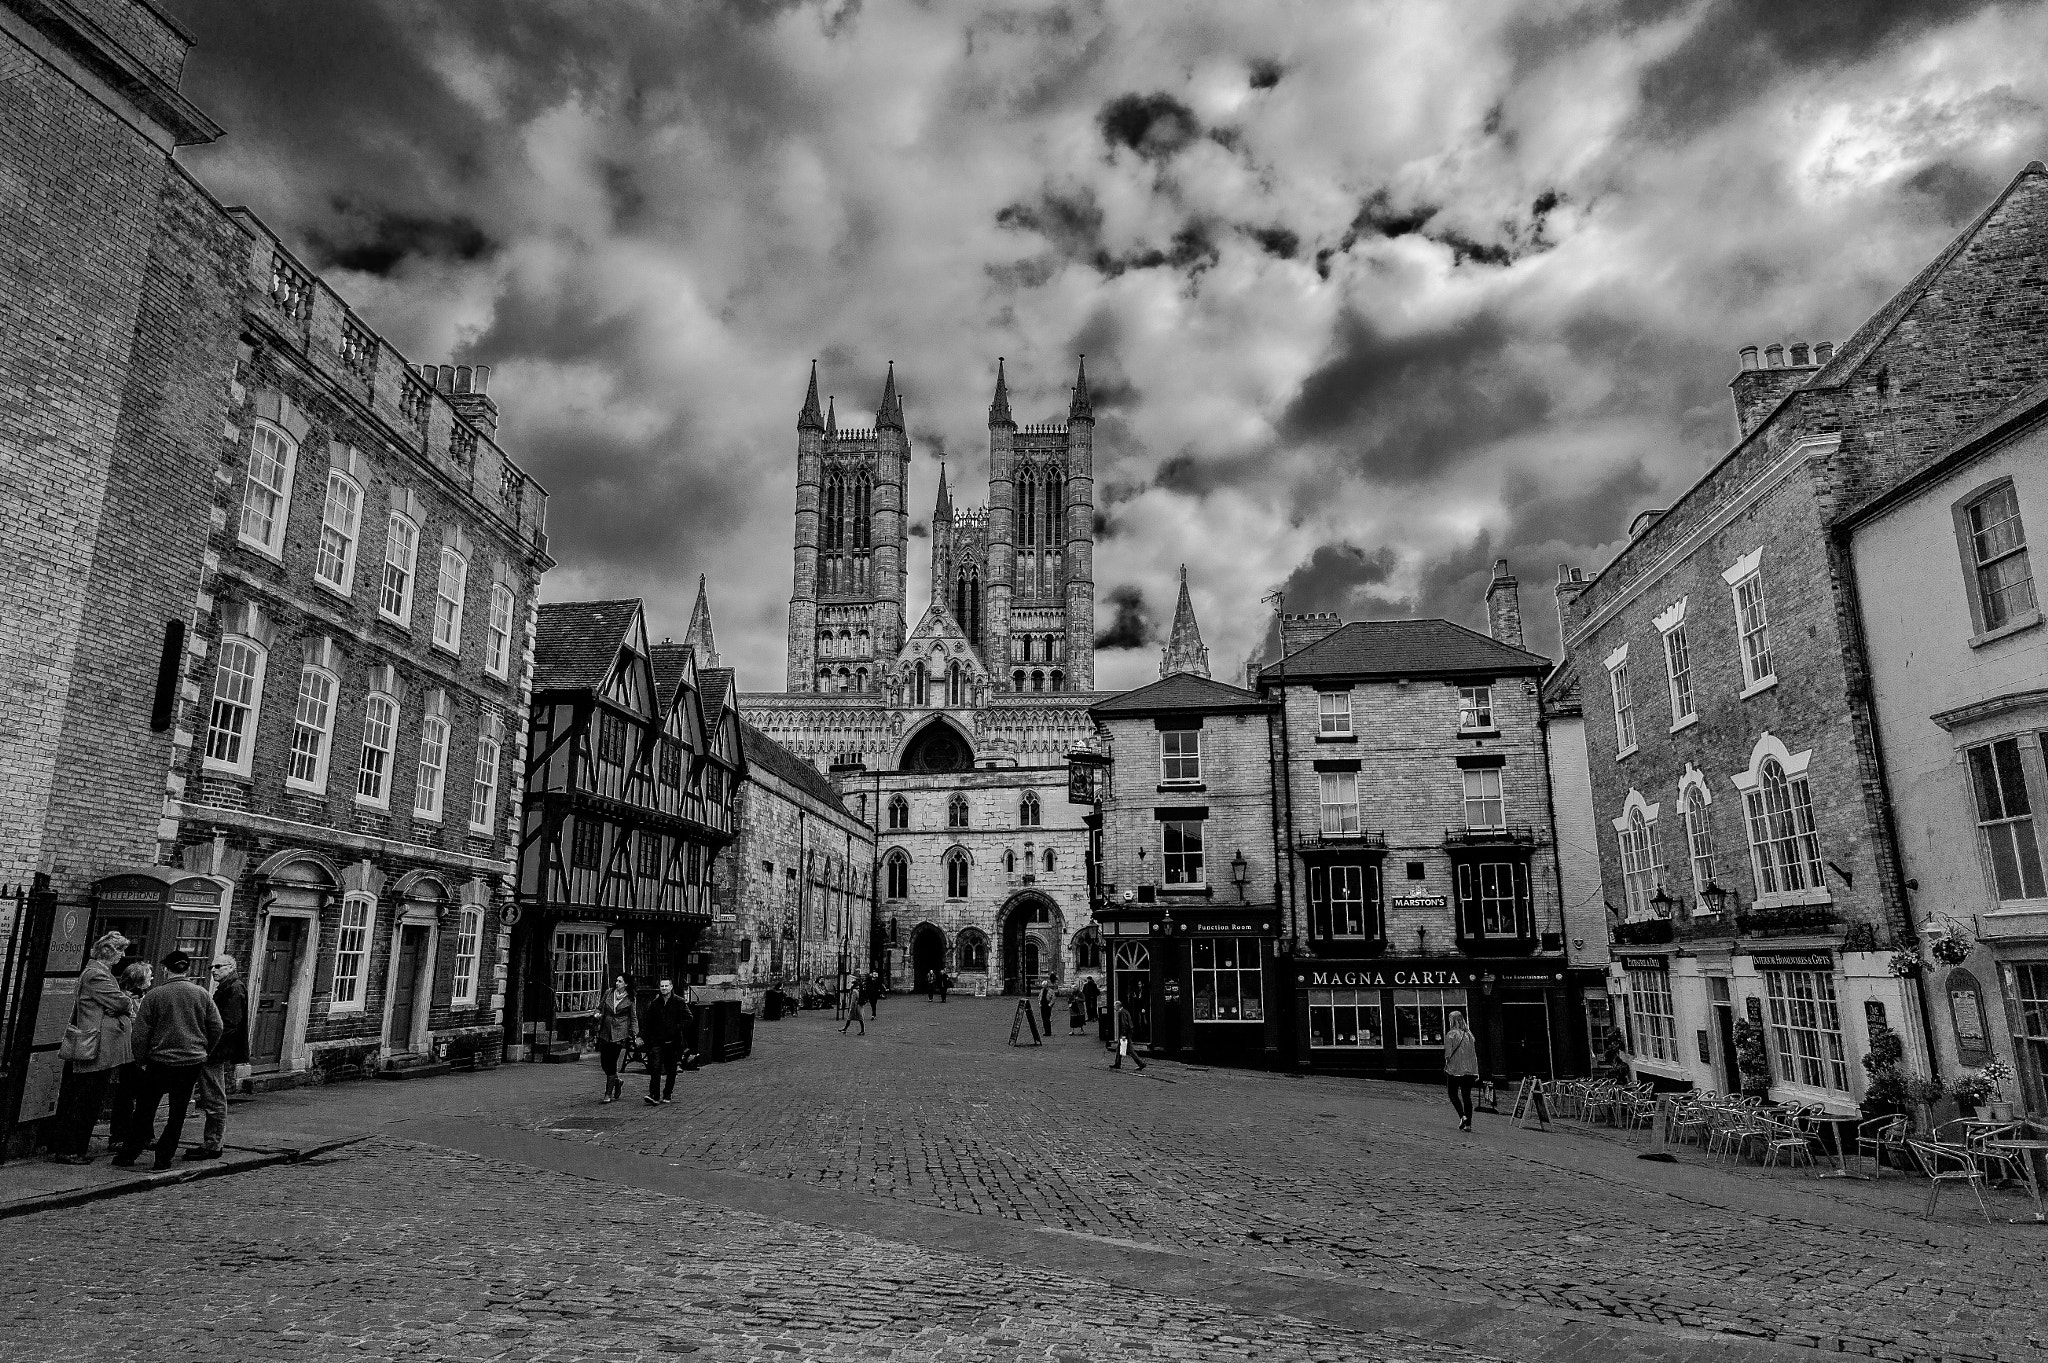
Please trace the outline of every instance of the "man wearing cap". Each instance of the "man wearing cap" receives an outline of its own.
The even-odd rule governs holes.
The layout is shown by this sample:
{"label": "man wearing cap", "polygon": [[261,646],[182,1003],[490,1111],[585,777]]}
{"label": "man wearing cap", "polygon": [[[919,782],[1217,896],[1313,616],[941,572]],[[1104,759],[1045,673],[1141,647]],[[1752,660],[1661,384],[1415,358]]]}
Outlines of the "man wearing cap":
{"label": "man wearing cap", "polygon": [[249,1055],[247,992],[234,957],[223,953],[215,958],[212,965],[213,986],[212,997],[222,1021],[222,1030],[199,1074],[195,1101],[206,1116],[201,1143],[185,1152],[185,1160],[217,1159],[222,1151],[228,1108],[228,1095]]}
{"label": "man wearing cap", "polygon": [[174,950],[161,962],[168,978],[145,996],[138,1007],[131,1035],[133,1059],[147,1066],[148,1082],[141,1111],[112,1164],[123,1167],[132,1166],[149,1140],[157,1099],[169,1098],[165,1127],[155,1143],[154,1169],[170,1168],[178,1147],[192,1094],[202,1069],[223,1033],[222,1017],[210,993],[190,979],[191,957],[185,950]]}

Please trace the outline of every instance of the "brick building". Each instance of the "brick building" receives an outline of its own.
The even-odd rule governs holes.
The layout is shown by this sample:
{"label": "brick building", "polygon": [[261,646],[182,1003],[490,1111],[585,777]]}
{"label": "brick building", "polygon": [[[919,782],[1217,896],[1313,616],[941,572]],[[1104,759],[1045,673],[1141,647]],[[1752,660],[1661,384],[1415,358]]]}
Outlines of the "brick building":
{"label": "brick building", "polygon": [[[1275,837],[1275,705],[1253,693],[1176,667],[1159,681],[1098,703],[1090,710],[1110,766],[1099,813],[1097,921],[1111,996],[1129,1005],[1136,1038],[1161,1052],[1207,1061],[1276,1065],[1289,1047],[1280,953],[1289,938]],[[1190,659],[1194,617],[1189,606],[1164,650],[1166,666]]]}
{"label": "brick building", "polygon": [[1919,926],[1896,850],[1847,542],[1830,528],[1922,467],[2039,382],[2044,372],[2038,278],[2048,266],[2048,171],[2034,162],[1940,255],[1842,345],[1748,347],[1732,386],[1739,440],[1674,505],[1638,516],[1627,545],[1568,604],[1567,643],[1585,679],[1585,726],[1608,900],[1622,913],[1614,987],[1626,1000],[1633,1065],[1658,1083],[1736,1088],[1739,1027],[1751,1023],[1771,1065],[1773,1096],[1847,1106],[1863,1097],[1869,1035],[1884,1024],[1905,1040],[1910,1070],[1929,1072],[1928,1025],[1918,984],[1891,971],[1893,952],[1912,949]]}
{"label": "brick building", "polygon": [[1258,672],[1259,695],[1278,705],[1280,803],[1291,958],[1284,972],[1295,1063],[1317,1069],[1420,1075],[1441,1073],[1443,1028],[1449,1011],[1464,1010],[1472,1022],[1484,1073],[1500,1077],[1578,1072],[1586,1065],[1585,995],[1602,993],[1599,974],[1575,969],[1561,903],[1548,767],[1538,687],[1550,664],[1522,648],[1517,584],[1502,562],[1487,591],[1491,638],[1439,619],[1342,623],[1329,615],[1283,619],[1284,656]]}

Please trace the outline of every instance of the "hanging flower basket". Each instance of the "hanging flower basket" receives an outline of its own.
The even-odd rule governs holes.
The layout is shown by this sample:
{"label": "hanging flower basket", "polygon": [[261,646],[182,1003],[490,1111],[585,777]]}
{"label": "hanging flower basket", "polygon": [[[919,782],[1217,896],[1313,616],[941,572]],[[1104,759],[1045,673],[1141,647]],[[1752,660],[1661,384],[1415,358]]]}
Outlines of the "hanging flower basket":
{"label": "hanging flower basket", "polygon": [[1946,965],[1959,965],[1966,961],[1974,945],[1965,938],[1954,935],[1942,935],[1929,940],[1929,951],[1935,960]]}
{"label": "hanging flower basket", "polygon": [[1922,972],[1922,963],[1916,955],[1906,951],[1898,951],[1893,954],[1888,963],[1889,972],[1897,977],[1909,979],[1918,977]]}

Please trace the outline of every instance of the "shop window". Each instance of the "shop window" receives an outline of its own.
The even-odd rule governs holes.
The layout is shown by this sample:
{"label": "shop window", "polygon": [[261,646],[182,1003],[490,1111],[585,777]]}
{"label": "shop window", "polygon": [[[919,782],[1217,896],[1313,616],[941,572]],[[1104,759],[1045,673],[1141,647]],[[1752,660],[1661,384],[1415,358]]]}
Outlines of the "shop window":
{"label": "shop window", "polygon": [[1833,976],[1826,971],[1768,970],[1763,972],[1770,1020],[1771,1048],[1778,1078],[1783,1082],[1847,1093],[1849,1082]]}
{"label": "shop window", "polygon": [[1381,1050],[1385,1044],[1380,990],[1312,989],[1307,992],[1311,1047],[1321,1049]]}
{"label": "shop window", "polygon": [[1197,938],[1192,944],[1193,1017],[1197,1021],[1259,1021],[1264,1019],[1262,952],[1260,939],[1254,938]]}
{"label": "shop window", "polygon": [[1447,1015],[1454,1011],[1466,1012],[1466,992],[1461,990],[1421,989],[1393,991],[1393,998],[1397,1046],[1402,1049],[1439,1049],[1443,1047]]}
{"label": "shop window", "polygon": [[483,921],[483,912],[480,908],[468,907],[459,914],[456,936],[452,999],[455,1005],[473,1005],[476,999]]}
{"label": "shop window", "polygon": [[1631,1009],[1636,1023],[1636,1054],[1647,1059],[1675,1063],[1679,1061],[1675,1013],[1668,972],[1659,970],[1628,970]]}
{"label": "shop window", "polygon": [[1316,865],[1309,868],[1312,935],[1320,939],[1377,939],[1380,935],[1380,867],[1375,863]]}
{"label": "shop window", "polygon": [[599,926],[565,925],[555,929],[552,954],[552,974],[557,1016],[591,1013],[595,1010],[606,972],[606,930]]}
{"label": "shop window", "polygon": [[368,953],[370,924],[374,901],[366,895],[345,895],[340,906],[330,1004],[330,1011],[360,1011],[364,1004],[364,976]]}

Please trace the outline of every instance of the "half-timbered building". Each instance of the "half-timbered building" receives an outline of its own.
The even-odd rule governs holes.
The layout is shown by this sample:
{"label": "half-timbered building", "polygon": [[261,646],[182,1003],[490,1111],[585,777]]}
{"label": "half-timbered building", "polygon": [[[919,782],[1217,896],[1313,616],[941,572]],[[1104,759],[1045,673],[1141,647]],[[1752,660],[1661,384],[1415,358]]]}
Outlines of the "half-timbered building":
{"label": "half-timbered building", "polygon": [[620,972],[644,995],[663,977],[684,984],[703,981],[700,936],[711,920],[710,861],[734,837],[733,799],[746,768],[735,715],[726,707],[706,713],[690,649],[649,644],[640,600],[543,604],[540,608],[520,851],[519,920],[513,938],[513,973],[523,984],[508,1015],[508,1042],[519,1056],[573,1053],[593,1026],[598,993]]}

